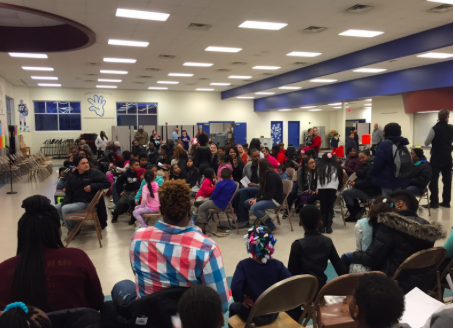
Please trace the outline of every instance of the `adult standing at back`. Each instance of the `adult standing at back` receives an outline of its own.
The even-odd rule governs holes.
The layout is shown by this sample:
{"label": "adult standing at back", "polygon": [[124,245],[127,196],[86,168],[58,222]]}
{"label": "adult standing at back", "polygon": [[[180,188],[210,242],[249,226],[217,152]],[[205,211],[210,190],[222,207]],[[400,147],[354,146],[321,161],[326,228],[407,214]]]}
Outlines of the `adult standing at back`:
{"label": "adult standing at back", "polygon": [[304,148],[302,149],[305,151],[310,149],[314,149],[316,152],[316,156],[317,156],[320,150],[322,140],[320,136],[318,134],[318,130],[315,126],[313,129],[313,136],[312,143],[311,145]]}
{"label": "adult standing at back", "polygon": [[139,145],[142,146],[147,146],[147,144],[149,141],[149,137],[147,132],[145,131],[144,130],[142,125],[140,125],[134,136],[134,139],[137,140]]}
{"label": "adult standing at back", "polygon": [[95,144],[97,149],[98,157],[102,156],[101,155],[106,149],[108,143],[108,139],[105,132],[101,130],[100,134],[95,141]]}
{"label": "adult standing at back", "polygon": [[172,132],[172,140],[173,140],[175,145],[177,144],[179,136],[179,129],[177,126],[174,130],[174,132]]}
{"label": "adult standing at back", "polygon": [[[453,124],[448,124],[449,116],[449,111],[446,109],[441,109],[438,114],[438,122],[430,131],[425,141],[425,146],[432,145],[430,163],[432,170],[432,175],[429,187],[431,193],[430,198],[430,208],[446,207],[450,209],[451,193],[452,167],[453,135]],[[442,174],[443,190],[442,199],[442,203],[439,203],[439,190],[438,185],[440,172]]]}
{"label": "adult standing at back", "polygon": [[213,168],[212,157],[212,153],[209,146],[208,145],[208,136],[205,132],[201,132],[197,138],[199,146],[197,146],[195,152],[193,160],[194,164],[195,167],[199,168],[201,164],[206,164]]}
{"label": "adult standing at back", "polygon": [[401,136],[401,126],[397,123],[390,123],[385,126],[384,131],[385,142],[379,143],[376,153],[372,170],[372,180],[373,184],[381,188],[382,194],[384,195],[396,189],[405,188],[409,185],[409,179],[405,177],[400,178],[395,176],[395,170],[393,146],[398,144],[406,147],[409,143],[408,139]]}
{"label": "adult standing at back", "polygon": [[374,156],[375,154],[378,146],[383,140],[384,142],[384,137],[382,129],[381,130],[376,122],[374,125],[374,128],[372,134],[372,144],[371,149],[373,153]]}

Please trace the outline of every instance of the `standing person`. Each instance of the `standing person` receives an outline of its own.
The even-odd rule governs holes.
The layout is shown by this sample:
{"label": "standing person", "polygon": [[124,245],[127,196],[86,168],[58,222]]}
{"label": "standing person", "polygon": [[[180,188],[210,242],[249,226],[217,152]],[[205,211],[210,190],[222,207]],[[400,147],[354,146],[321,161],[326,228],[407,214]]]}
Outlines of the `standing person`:
{"label": "standing person", "polygon": [[198,137],[198,142],[199,146],[197,146],[193,159],[194,161],[194,165],[199,169],[200,165],[205,164],[209,165],[213,168],[212,158],[212,154],[211,149],[208,145],[208,136],[207,134],[203,132]]}
{"label": "standing person", "polygon": [[382,129],[380,128],[379,127],[377,123],[374,124],[374,129],[372,135],[372,144],[371,149],[373,153],[374,156],[375,154],[378,146],[383,140],[384,142],[384,137]]}
{"label": "standing person", "polygon": [[320,150],[322,140],[320,136],[318,134],[318,130],[315,126],[312,130],[313,132],[312,144],[302,149],[305,151],[306,151],[310,149],[314,149],[316,152],[316,156],[317,156]]}
{"label": "standing person", "polygon": [[108,139],[104,131],[101,131],[100,134],[95,141],[96,149],[97,149],[98,157],[100,157],[102,153],[106,150],[107,142],[108,144]]}
{"label": "standing person", "polygon": [[144,173],[144,179],[146,183],[142,188],[142,199],[140,205],[136,206],[133,212],[133,216],[142,227],[146,227],[149,225],[144,221],[143,215],[149,213],[159,213],[159,209],[160,205],[159,201],[158,192],[159,187],[155,180],[155,175],[153,171],[149,170]]}
{"label": "standing person", "polygon": [[422,196],[426,188],[430,182],[432,174],[432,169],[426,158],[422,149],[420,148],[412,148],[411,153],[413,164],[412,169],[410,175],[408,176],[409,180],[409,185],[406,189],[414,195],[418,196]]}
{"label": "standing person", "polygon": [[305,138],[305,144],[304,148],[306,146],[310,146],[312,145],[312,141],[314,137],[313,128],[309,128],[308,131],[308,133],[306,137]]}
{"label": "standing person", "polygon": [[356,142],[357,148],[358,149],[359,142],[359,138],[357,132],[357,128],[355,127],[353,127],[351,131],[352,132],[354,133],[354,141]]}
{"label": "standing person", "polygon": [[389,123],[384,127],[385,140],[377,148],[372,170],[372,183],[381,188],[383,195],[400,188],[405,188],[409,185],[409,181],[408,177],[399,178],[395,177],[395,170],[393,146],[399,144],[406,147],[409,143],[408,139],[401,136],[401,126],[396,123]]}
{"label": "standing person", "polygon": [[185,130],[183,130],[182,133],[181,140],[184,146],[184,148],[187,152],[189,150],[190,140],[191,142],[191,137],[187,135],[187,131]]}
{"label": "standing person", "polygon": [[337,133],[335,133],[331,140],[332,154],[336,153],[337,150],[339,146],[339,134]]}
{"label": "standing person", "polygon": [[139,127],[134,136],[134,139],[137,140],[138,144],[141,146],[146,146],[149,141],[149,137],[147,132],[145,131],[144,130],[142,125],[139,125]]}
{"label": "standing person", "polygon": [[345,154],[347,158],[349,156],[349,152],[353,147],[357,152],[358,150],[358,143],[355,142],[355,133],[351,131],[347,139],[346,138],[345,150]]}
{"label": "standing person", "polygon": [[173,140],[175,145],[177,144],[179,136],[179,129],[177,126],[172,133],[172,140]]}
{"label": "standing person", "polygon": [[[448,124],[449,118],[449,111],[446,109],[441,109],[438,114],[438,122],[430,131],[425,141],[425,146],[432,145],[430,163],[432,170],[432,175],[429,187],[431,195],[430,196],[430,208],[436,208],[440,207],[450,208],[451,194],[452,169],[453,165],[452,161],[453,141],[453,124]],[[439,191],[438,184],[440,172],[442,175],[443,190],[442,199],[442,203],[439,203]]]}
{"label": "standing person", "polygon": [[202,132],[203,134],[203,129],[202,128],[198,128],[198,131],[195,137],[195,138],[199,138],[198,137]]}
{"label": "standing person", "polygon": [[[253,138],[252,140],[251,138],[249,149],[255,149],[259,150],[261,159],[264,158],[264,154],[262,152],[262,145],[259,138]],[[249,159],[250,161],[250,158]]]}
{"label": "standing person", "polygon": [[321,219],[323,223],[323,226],[319,228],[319,232],[331,234],[333,232],[332,225],[334,214],[333,208],[337,195],[337,191],[341,190],[344,180],[343,170],[330,153],[324,153],[317,167],[317,186],[320,203],[321,213]]}
{"label": "standing person", "polygon": [[161,145],[161,138],[158,134],[156,130],[153,130],[152,132],[152,136],[150,138],[150,142],[153,142],[156,148],[159,149]]}
{"label": "standing person", "polygon": [[[231,164],[233,169],[232,174],[234,181],[239,182],[243,177],[243,170],[245,165],[241,158],[240,154],[238,152],[238,147],[231,146],[228,150],[229,161]],[[241,145],[240,148],[242,148]]]}

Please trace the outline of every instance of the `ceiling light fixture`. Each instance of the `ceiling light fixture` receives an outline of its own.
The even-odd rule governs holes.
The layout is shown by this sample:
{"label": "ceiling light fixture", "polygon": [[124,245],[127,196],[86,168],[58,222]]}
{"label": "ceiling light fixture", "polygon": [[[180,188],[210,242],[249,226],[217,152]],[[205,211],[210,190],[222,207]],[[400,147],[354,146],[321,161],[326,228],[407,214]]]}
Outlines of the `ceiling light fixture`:
{"label": "ceiling light fixture", "polygon": [[42,76],[31,76],[32,79],[37,80],[58,80],[58,77]]}
{"label": "ceiling light fixture", "polygon": [[279,87],[278,89],[287,90],[294,90],[301,89],[301,87],[300,87],[284,86],[283,87]]}
{"label": "ceiling light fixture", "polygon": [[230,83],[210,83],[210,85],[219,86],[228,86],[232,84]]}
{"label": "ceiling light fixture", "polygon": [[124,17],[138,19],[150,20],[161,21],[166,21],[170,15],[171,14],[164,13],[160,13],[145,11],[134,10],[118,8],[116,12],[116,16],[119,17]]}
{"label": "ceiling light fixture", "polygon": [[232,75],[227,78],[236,79],[249,79],[253,77],[251,76],[242,76]]}
{"label": "ceiling light fixture", "polygon": [[453,54],[445,53],[429,52],[431,53],[422,54],[417,56],[417,57],[424,58],[443,59],[449,58],[453,57]]}
{"label": "ceiling light fixture", "polygon": [[112,70],[100,70],[100,73],[107,74],[128,74],[128,71],[124,71]]}
{"label": "ceiling light fixture", "polygon": [[136,63],[137,60],[135,59],[116,58],[103,58],[103,61],[106,62],[124,63]]}
{"label": "ceiling light fixture", "polygon": [[108,42],[108,44],[113,45],[128,46],[137,47],[147,47],[149,44],[149,42],[137,41],[120,40],[116,39],[109,39]]}
{"label": "ceiling light fixture", "polygon": [[320,55],[323,53],[309,52],[301,52],[295,51],[287,54],[287,56],[304,57],[315,57]]}
{"label": "ceiling light fixture", "polygon": [[194,76],[194,74],[186,73],[169,73],[168,76],[186,77],[190,77]]}
{"label": "ceiling light fixture", "polygon": [[305,109],[316,108],[316,106],[307,106],[303,107],[301,107],[299,108]]}
{"label": "ceiling light fixture", "polygon": [[313,79],[308,82],[321,83],[328,83],[335,82],[338,80],[334,79]]}
{"label": "ceiling light fixture", "polygon": [[254,21],[246,21],[237,27],[242,28],[262,29],[271,30],[279,30],[283,28],[289,24],[283,23],[266,22]]}
{"label": "ceiling light fixture", "polygon": [[272,95],[276,93],[272,92],[257,92],[254,94],[263,95]]}
{"label": "ceiling light fixture", "polygon": [[330,106],[338,106],[343,104],[340,102],[339,103],[335,103],[327,104]]}
{"label": "ceiling light fixture", "polygon": [[371,97],[370,99],[366,99],[363,101],[372,101]]}
{"label": "ceiling light fixture", "polygon": [[422,112],[417,112],[418,114],[429,113],[435,113],[440,111],[424,111]]}
{"label": "ceiling light fixture", "polygon": [[332,107],[336,109],[341,109],[343,107]]}
{"label": "ceiling light fixture", "polygon": [[122,82],[122,80],[118,79],[98,79],[98,82]]}
{"label": "ceiling light fixture", "polygon": [[244,96],[240,96],[235,98],[239,99],[253,99],[256,97]]}
{"label": "ceiling light fixture", "polygon": [[31,53],[10,53],[8,54],[12,57],[25,58],[33,58],[46,59],[49,57],[45,54]]}
{"label": "ceiling light fixture", "polygon": [[362,37],[374,37],[382,34],[385,32],[378,31],[360,30],[354,29],[350,29],[339,34],[339,35],[345,36]]}
{"label": "ceiling light fixture", "polygon": [[113,89],[117,88],[117,86],[109,85],[96,85],[96,88],[109,88]]}
{"label": "ceiling light fixture", "polygon": [[281,110],[277,110],[280,111],[290,111],[293,109],[279,109]]}
{"label": "ceiling light fixture", "polygon": [[182,65],[184,66],[188,66],[205,67],[209,67],[213,66],[213,63],[204,63],[190,62],[186,62]]}
{"label": "ceiling light fixture", "polygon": [[364,73],[377,73],[382,72],[387,70],[388,69],[372,68],[359,68],[361,69],[357,69],[353,70],[353,72]]}
{"label": "ceiling light fixture", "polygon": [[276,70],[281,68],[282,67],[274,66],[256,66],[252,68],[255,69],[270,70]]}
{"label": "ceiling light fixture", "polygon": [[157,81],[158,84],[179,84],[179,82],[177,81]]}
{"label": "ceiling light fixture", "polygon": [[314,110],[314,112],[318,111],[322,111],[322,109],[314,108],[316,109],[311,109],[307,110],[313,112]]}
{"label": "ceiling light fixture", "polygon": [[242,48],[224,47],[212,46],[210,46],[206,48],[205,51],[220,52],[229,52],[233,53],[238,52],[242,50]]}
{"label": "ceiling light fixture", "polygon": [[448,4],[454,5],[454,0],[426,0],[430,2],[435,2],[439,3]]}
{"label": "ceiling light fixture", "polygon": [[47,87],[61,87],[61,84],[57,84],[45,83],[38,83],[38,86]]}
{"label": "ceiling light fixture", "polygon": [[154,90],[168,90],[168,88],[166,87],[150,87],[147,89]]}
{"label": "ceiling light fixture", "polygon": [[32,67],[24,66],[21,68],[25,70],[38,71],[53,71],[55,70],[51,67]]}
{"label": "ceiling light fixture", "polygon": [[197,88],[196,91],[213,91],[216,89],[206,88]]}

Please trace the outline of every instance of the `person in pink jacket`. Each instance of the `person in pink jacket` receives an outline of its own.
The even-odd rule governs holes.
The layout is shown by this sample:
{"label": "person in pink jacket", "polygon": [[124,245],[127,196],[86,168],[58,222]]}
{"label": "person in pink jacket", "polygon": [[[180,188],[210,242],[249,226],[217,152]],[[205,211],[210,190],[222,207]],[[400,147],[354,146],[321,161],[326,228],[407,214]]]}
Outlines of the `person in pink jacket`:
{"label": "person in pink jacket", "polygon": [[142,227],[146,227],[149,225],[144,221],[143,215],[149,213],[158,213],[160,206],[158,191],[159,186],[155,181],[155,173],[151,170],[149,170],[144,173],[144,178],[146,182],[142,189],[142,197],[141,204],[134,208],[133,215]]}
{"label": "person in pink jacket", "polygon": [[277,161],[277,159],[272,156],[271,157],[270,151],[268,147],[264,147],[262,150],[263,154],[264,154],[264,158],[266,158],[276,171],[277,167],[281,164]]}
{"label": "person in pink jacket", "polygon": [[[221,173],[222,169],[227,168],[231,170],[231,173],[233,170],[232,166],[233,165],[229,164],[226,154],[225,156],[219,156],[218,161],[218,165],[217,176],[219,180],[223,180],[222,179]],[[233,178],[231,175],[231,180],[233,180]]]}

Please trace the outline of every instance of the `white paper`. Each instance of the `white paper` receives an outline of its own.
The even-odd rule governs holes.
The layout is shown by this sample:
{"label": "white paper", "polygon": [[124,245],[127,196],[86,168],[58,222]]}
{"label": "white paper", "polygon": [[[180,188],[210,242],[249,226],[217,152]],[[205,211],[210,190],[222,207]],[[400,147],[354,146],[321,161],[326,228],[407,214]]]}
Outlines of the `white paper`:
{"label": "white paper", "polygon": [[240,181],[244,187],[248,187],[248,184],[251,183],[249,179],[247,178],[249,177],[244,176],[246,177],[243,177]]}
{"label": "white paper", "polygon": [[402,318],[399,323],[406,323],[412,328],[421,328],[432,314],[440,309],[444,304],[440,302],[426,294],[416,287],[407,294],[405,296],[405,310]]}

